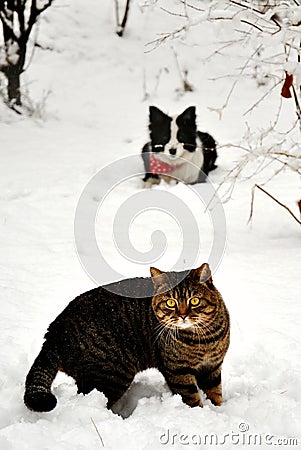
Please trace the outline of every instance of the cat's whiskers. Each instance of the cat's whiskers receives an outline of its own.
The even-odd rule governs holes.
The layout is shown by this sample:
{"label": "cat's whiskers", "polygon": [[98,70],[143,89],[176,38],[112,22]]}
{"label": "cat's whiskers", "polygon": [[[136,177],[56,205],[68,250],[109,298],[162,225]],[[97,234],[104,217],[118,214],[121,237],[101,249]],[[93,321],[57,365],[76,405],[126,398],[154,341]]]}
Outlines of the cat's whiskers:
{"label": "cat's whiskers", "polygon": [[170,334],[174,329],[175,328],[173,324],[173,318],[168,318],[165,323],[161,323],[161,322],[155,327],[155,331],[154,335],[156,336],[154,341],[154,345],[160,338],[164,337],[164,333],[166,333],[165,340],[168,344],[169,346],[169,340],[170,342],[171,338]]}
{"label": "cat's whiskers", "polygon": [[170,345],[171,339],[172,329],[170,328],[168,328],[168,331],[166,337],[165,343],[168,348]]}
{"label": "cat's whiskers", "polygon": [[154,331],[153,337],[155,337],[153,344],[155,344],[162,336],[166,331],[167,333],[167,329],[165,325],[166,324],[159,323],[155,328],[155,333]]}
{"label": "cat's whiskers", "polygon": [[197,334],[199,342],[199,346],[201,344],[201,340],[205,340],[206,343],[206,333],[205,335],[204,331],[199,324],[199,322],[195,324],[195,327]]}
{"label": "cat's whiskers", "polygon": [[174,320],[172,319],[170,319],[168,325],[168,331],[167,336],[166,343],[168,346],[172,346],[174,347],[175,342],[177,338],[176,335],[176,327],[174,324]]}
{"label": "cat's whiskers", "polygon": [[[204,337],[205,342],[207,342],[207,340],[210,336],[211,337],[214,339],[214,336],[209,326],[202,320],[199,321],[200,326],[199,328],[201,332],[203,337]],[[209,337],[208,335],[209,333]]]}
{"label": "cat's whiskers", "polygon": [[[165,345],[175,347],[175,344],[177,340],[177,327],[176,327],[174,322],[174,318],[172,317],[173,318],[168,318],[163,325],[163,330],[161,330],[160,334],[161,335],[157,337],[157,339],[163,337],[165,340]],[[164,332],[166,332],[166,334],[164,337]]]}
{"label": "cat's whiskers", "polygon": [[198,323],[195,323],[193,329],[193,334],[196,335],[197,335],[198,341],[198,345],[202,344],[201,343],[201,340],[200,335]]}

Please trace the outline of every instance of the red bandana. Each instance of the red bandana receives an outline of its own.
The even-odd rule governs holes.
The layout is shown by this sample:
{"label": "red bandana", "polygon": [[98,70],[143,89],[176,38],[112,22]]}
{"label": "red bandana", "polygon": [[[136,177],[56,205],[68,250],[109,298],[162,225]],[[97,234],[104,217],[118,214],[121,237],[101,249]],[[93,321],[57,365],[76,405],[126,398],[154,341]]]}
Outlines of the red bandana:
{"label": "red bandana", "polygon": [[181,166],[183,164],[168,164],[158,159],[153,155],[151,155],[150,160],[150,172],[153,174],[162,174],[169,173],[175,169]]}

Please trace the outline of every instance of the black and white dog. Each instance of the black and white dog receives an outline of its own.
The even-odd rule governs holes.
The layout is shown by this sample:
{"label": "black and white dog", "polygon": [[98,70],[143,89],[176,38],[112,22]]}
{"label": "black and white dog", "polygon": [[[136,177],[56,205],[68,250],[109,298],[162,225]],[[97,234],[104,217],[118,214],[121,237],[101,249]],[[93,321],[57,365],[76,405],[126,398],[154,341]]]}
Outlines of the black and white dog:
{"label": "black and white dog", "polygon": [[150,141],[142,148],[142,156],[145,168],[145,176],[143,180],[145,183],[145,187],[151,187],[151,185],[160,183],[161,178],[169,181],[172,179],[180,180],[188,184],[204,182],[208,173],[216,168],[215,161],[217,157],[216,147],[216,143],[214,139],[210,134],[198,131],[196,125],[196,116],[195,107],[189,107],[181,114],[175,117],[170,117],[154,106],[150,106],[149,111],[149,120]]}

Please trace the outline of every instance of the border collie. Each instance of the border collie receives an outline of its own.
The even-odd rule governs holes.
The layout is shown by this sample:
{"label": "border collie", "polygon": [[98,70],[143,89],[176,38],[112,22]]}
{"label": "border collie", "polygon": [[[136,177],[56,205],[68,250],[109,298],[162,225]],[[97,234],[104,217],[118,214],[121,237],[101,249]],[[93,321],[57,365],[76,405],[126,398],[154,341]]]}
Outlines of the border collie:
{"label": "border collie", "polygon": [[187,184],[191,184],[205,181],[208,173],[216,168],[215,161],[217,157],[216,147],[216,143],[214,139],[210,134],[198,131],[196,125],[196,114],[194,106],[189,107],[181,114],[175,117],[170,117],[155,106],[149,106],[149,120],[150,141],[142,148],[142,157],[144,162],[145,172],[144,182],[146,187],[150,187],[154,184],[159,184],[162,178],[169,182],[174,178],[182,181]]}

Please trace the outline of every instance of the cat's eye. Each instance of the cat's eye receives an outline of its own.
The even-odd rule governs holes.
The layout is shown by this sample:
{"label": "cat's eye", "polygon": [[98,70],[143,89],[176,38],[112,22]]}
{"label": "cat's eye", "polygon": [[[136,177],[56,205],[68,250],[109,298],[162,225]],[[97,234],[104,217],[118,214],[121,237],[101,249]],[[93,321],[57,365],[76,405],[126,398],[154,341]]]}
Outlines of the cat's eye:
{"label": "cat's eye", "polygon": [[170,308],[174,308],[176,306],[176,302],[175,300],[170,298],[170,300],[169,298],[166,302],[166,305]]}
{"label": "cat's eye", "polygon": [[190,300],[191,307],[192,306],[194,307],[199,305],[200,303],[200,299],[197,297],[192,297]]}

